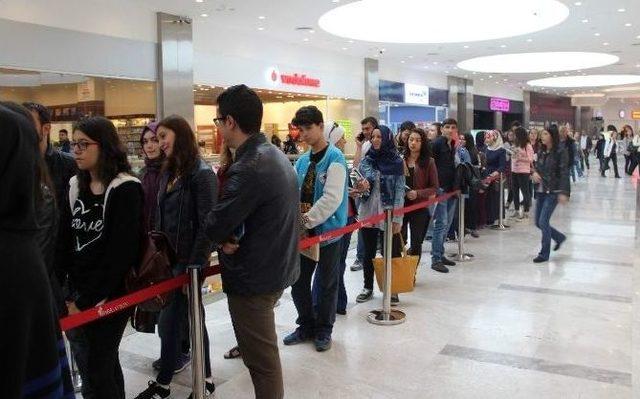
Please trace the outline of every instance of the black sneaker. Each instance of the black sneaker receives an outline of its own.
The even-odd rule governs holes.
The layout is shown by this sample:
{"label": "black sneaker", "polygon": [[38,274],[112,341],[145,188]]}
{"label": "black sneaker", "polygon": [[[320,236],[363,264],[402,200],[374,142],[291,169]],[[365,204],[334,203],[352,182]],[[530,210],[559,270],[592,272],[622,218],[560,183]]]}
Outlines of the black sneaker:
{"label": "black sneaker", "polygon": [[350,268],[351,271],[358,271],[363,269],[363,266],[361,261],[360,260],[356,260]]}
{"label": "black sneaker", "polygon": [[392,294],[391,297],[390,302],[391,306],[396,306],[400,303],[399,299],[399,295],[397,294]]}
{"label": "black sneaker", "polygon": [[135,399],[164,399],[170,397],[170,389],[164,388],[155,381],[148,381],[148,388],[135,397]]}
{"label": "black sneaker", "polygon": [[446,266],[455,266],[456,264],[456,263],[450,260],[445,257],[443,257],[441,262]]}
{"label": "black sneaker", "polygon": [[326,351],[330,349],[332,345],[332,340],[330,335],[325,333],[319,333],[316,337],[314,341],[315,347],[318,352],[322,352]]}
{"label": "black sneaker", "polygon": [[532,262],[537,263],[541,263],[546,262],[549,260],[546,258],[544,258],[540,256],[538,256],[532,260],[534,261]]}
{"label": "black sneaker", "polygon": [[289,345],[294,345],[302,343],[306,341],[310,338],[308,334],[304,333],[302,329],[298,328],[295,331],[285,337],[283,340],[284,345],[291,346]]}
{"label": "black sneaker", "polygon": [[563,238],[561,240],[557,241],[553,249],[554,251],[558,251],[561,247],[562,245],[566,240],[566,236],[563,236]]}
{"label": "black sneaker", "polygon": [[[214,384],[209,382],[205,382],[205,385],[206,395],[209,399],[213,399],[215,397],[213,397],[215,390],[215,386]],[[192,399],[193,397],[193,393],[191,393],[188,398],[188,399]]]}
{"label": "black sneaker", "polygon": [[449,269],[441,262],[435,262],[437,263],[432,264],[431,268],[436,271],[442,273],[448,273],[449,271]]}
{"label": "black sneaker", "polygon": [[357,296],[356,301],[357,303],[361,303],[366,302],[372,299],[373,297],[373,290],[364,288],[361,293]]}

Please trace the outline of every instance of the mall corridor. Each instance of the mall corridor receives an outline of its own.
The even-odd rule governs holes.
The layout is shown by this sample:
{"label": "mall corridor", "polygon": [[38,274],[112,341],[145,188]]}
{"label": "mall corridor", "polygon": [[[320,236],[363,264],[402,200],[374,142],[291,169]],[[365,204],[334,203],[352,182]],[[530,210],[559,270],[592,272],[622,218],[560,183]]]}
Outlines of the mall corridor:
{"label": "mall corridor", "polygon": [[[356,305],[354,299],[362,284],[362,273],[347,270],[345,277],[349,302],[347,316],[337,316],[333,349],[326,353],[317,353],[311,343],[290,347],[280,346],[287,397],[298,399],[333,398],[468,398],[623,399],[640,397],[638,392],[632,394],[632,284],[634,271],[640,267],[635,243],[636,187],[632,179],[601,178],[593,168],[588,177],[571,186],[573,191],[569,206],[560,206],[551,222],[570,237],[560,251],[552,254],[551,262],[535,265],[531,261],[538,251],[539,233],[531,221],[519,222],[508,219],[509,231],[481,230],[479,239],[467,238],[467,251],[475,255],[474,261],[453,267],[448,276],[429,270],[423,257],[415,292],[400,296],[401,308],[407,312],[407,322],[396,326],[376,326],[365,321],[368,311],[380,305],[381,294],[376,292],[374,301]],[[222,354],[236,344],[225,298],[207,305],[207,326],[212,338],[211,350],[217,398],[252,398],[251,378],[240,360],[223,360]],[[120,352],[129,396],[143,389],[153,374],[150,363],[159,356],[159,340],[153,335],[136,333],[124,337]],[[294,327],[296,312],[289,293],[285,293],[275,313],[279,339]],[[188,369],[176,377],[178,395],[189,394],[190,374]],[[347,264],[351,265],[355,252],[352,248]],[[454,251],[454,244],[450,243],[447,250]],[[425,257],[431,246],[425,244]]]}

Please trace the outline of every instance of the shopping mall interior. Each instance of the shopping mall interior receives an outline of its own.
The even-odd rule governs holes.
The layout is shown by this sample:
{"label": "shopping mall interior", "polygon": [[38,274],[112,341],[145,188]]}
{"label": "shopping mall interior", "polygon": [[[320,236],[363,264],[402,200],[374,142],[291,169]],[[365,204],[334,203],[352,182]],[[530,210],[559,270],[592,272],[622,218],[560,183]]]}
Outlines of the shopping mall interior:
{"label": "shopping mall interior", "polygon": [[[494,189],[501,193],[498,228],[477,229],[471,237],[458,213],[454,223],[464,231],[444,243],[445,253],[461,260],[444,275],[431,269],[431,235],[426,234],[412,292],[400,294],[402,316],[397,323],[371,323],[371,310],[388,311],[391,301],[382,284],[375,287],[372,301],[358,302],[364,272],[349,267],[359,261],[358,234],[353,233],[345,262],[346,311],[335,316],[331,350],[322,353],[307,345],[289,346],[281,342],[295,328],[299,310],[289,287],[273,309],[286,397],[297,399],[328,398],[512,399],[640,399],[640,224],[639,149],[632,138],[640,134],[640,0],[281,0],[274,2],[253,0],[0,0],[0,102],[43,104],[51,114],[51,148],[61,148],[60,130],[73,133],[78,120],[101,115],[113,123],[135,173],[146,164],[140,136],[148,124],[174,114],[184,117],[193,130],[201,157],[217,172],[224,139],[217,123],[219,95],[232,86],[245,83],[263,102],[262,132],[270,142],[292,141],[297,151],[287,154],[293,163],[309,148],[291,119],[302,106],[315,106],[322,112],[326,126],[334,123],[344,131],[346,168],[354,166],[363,119],[372,116],[396,135],[405,120],[424,130],[453,117],[460,133],[506,132],[518,126],[543,132],[555,125],[586,138],[576,156],[578,178],[572,178],[570,202],[557,208],[551,222],[569,238],[544,264],[532,264],[541,241],[535,198],[532,202],[531,218],[520,218],[513,209],[510,177]],[[222,357],[238,343],[222,275],[207,276],[202,292],[216,398],[281,398],[254,393],[254,373],[243,360]],[[136,398],[158,374],[152,365],[162,355],[159,331],[141,332],[128,324],[118,350],[127,398]],[[171,381],[171,397],[186,398],[197,383],[195,355]],[[72,347],[67,345],[76,398],[82,398],[82,379]],[[613,139],[611,126],[629,136]],[[611,158],[616,169],[617,180],[608,166]],[[0,196],[12,195],[10,187],[0,190]],[[219,262],[215,250],[211,264]]]}

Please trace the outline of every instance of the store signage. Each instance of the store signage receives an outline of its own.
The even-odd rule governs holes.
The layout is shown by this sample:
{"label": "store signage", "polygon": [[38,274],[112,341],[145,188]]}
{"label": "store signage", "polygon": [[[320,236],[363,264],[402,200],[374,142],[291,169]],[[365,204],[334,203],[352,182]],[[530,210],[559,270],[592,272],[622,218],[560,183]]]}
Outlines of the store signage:
{"label": "store signage", "polygon": [[321,84],[320,79],[309,77],[305,74],[300,74],[296,73],[290,74],[283,74],[279,73],[275,68],[271,72],[270,77],[271,81],[275,83],[279,81],[283,84],[289,85],[304,86],[308,87],[319,88]]}
{"label": "store signage", "polygon": [[633,110],[631,116],[632,114],[632,119],[636,120],[640,120],[640,110]]}
{"label": "store signage", "polygon": [[405,91],[404,102],[410,104],[429,105],[429,87],[425,86],[410,84],[404,84]]}
{"label": "store signage", "polygon": [[489,107],[491,111],[508,112],[510,111],[510,102],[508,99],[500,98],[492,98],[494,97],[490,98],[490,102]]}

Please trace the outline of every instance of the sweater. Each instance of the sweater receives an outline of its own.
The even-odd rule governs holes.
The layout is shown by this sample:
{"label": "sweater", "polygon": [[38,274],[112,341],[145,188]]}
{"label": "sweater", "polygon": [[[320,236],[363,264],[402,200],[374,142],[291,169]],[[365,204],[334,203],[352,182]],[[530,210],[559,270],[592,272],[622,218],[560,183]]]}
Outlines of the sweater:
{"label": "sweater", "polygon": [[487,164],[486,168],[488,174],[492,174],[494,172],[504,173],[506,169],[506,150],[501,147],[495,150],[487,148],[486,152]]}
{"label": "sweater", "polygon": [[526,174],[531,173],[531,165],[534,159],[534,153],[533,148],[531,144],[527,144],[525,150],[520,147],[514,147],[514,154],[511,160],[511,169],[513,173]]}

